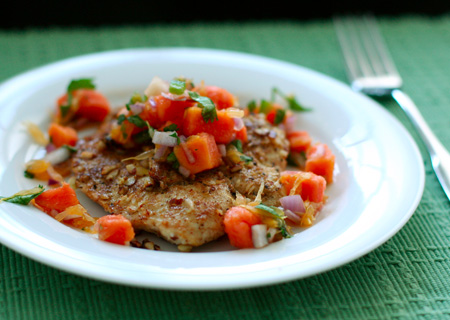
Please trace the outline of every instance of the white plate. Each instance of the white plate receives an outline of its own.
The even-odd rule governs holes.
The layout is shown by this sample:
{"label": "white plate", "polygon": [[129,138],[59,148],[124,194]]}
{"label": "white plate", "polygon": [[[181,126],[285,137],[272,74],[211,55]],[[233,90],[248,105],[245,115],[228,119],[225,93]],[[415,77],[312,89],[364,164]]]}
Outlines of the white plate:
{"label": "white plate", "polygon": [[[223,241],[208,244],[196,252],[181,254],[159,240],[165,251],[151,251],[109,244],[67,227],[34,208],[4,203],[0,204],[0,239],[3,244],[39,262],[82,276],[110,282],[150,288],[181,289],[220,289],[250,287],[277,283],[302,278],[335,268],[358,258],[376,248],[390,238],[407,222],[420,201],[424,185],[424,171],[421,157],[415,144],[408,133],[394,117],[374,101],[351,91],[348,86],[321,74],[295,65],[262,57],[239,53],[201,49],[178,48],[134,49],[93,54],[57,62],[17,76],[0,86],[0,195],[10,195],[20,190],[34,187],[37,182],[23,177],[24,162],[39,155],[39,148],[33,144],[20,122],[30,120],[45,128],[57,96],[64,92],[71,78],[93,77],[99,88],[117,105],[127,102],[132,93],[143,91],[153,76],[157,75],[165,79],[182,76],[224,87],[239,96],[242,104],[251,99],[270,98],[271,88],[277,87],[286,93],[294,93],[303,104],[313,108],[312,112],[300,114],[298,127],[309,131],[314,139],[329,144],[336,155],[337,178],[327,191],[329,201],[314,226],[292,237],[259,250],[233,250]],[[87,202],[90,211],[97,215],[102,214],[97,205]]]}

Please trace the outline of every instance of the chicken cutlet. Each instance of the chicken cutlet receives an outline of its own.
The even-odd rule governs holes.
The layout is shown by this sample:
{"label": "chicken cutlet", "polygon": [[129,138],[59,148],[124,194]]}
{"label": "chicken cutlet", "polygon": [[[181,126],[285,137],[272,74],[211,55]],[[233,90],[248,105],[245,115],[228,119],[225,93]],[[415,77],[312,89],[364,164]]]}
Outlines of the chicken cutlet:
{"label": "chicken cutlet", "polygon": [[73,170],[76,180],[76,186],[90,198],[99,204],[110,214],[121,214],[130,220],[135,229],[153,233],[176,245],[196,247],[219,238],[225,234],[223,220],[225,212],[234,205],[237,193],[249,199],[254,199],[263,184],[264,201],[269,205],[279,205],[279,199],[286,195],[279,182],[280,172],[285,169],[289,146],[284,131],[270,124],[261,116],[254,115],[246,117],[245,122],[248,132],[248,143],[243,146],[243,152],[252,160],[245,163],[234,164],[226,161],[217,168],[205,171],[187,178],[174,169],[166,162],[161,162],[154,159],[155,150],[150,149],[141,157],[143,150],[121,148],[110,141],[105,128],[100,129],[96,134],[79,141],[77,153],[73,157]]}

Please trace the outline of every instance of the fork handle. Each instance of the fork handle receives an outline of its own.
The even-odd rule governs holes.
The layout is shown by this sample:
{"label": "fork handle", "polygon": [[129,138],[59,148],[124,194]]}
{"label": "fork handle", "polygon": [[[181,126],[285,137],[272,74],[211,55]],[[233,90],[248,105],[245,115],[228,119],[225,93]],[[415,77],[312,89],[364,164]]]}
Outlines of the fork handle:
{"label": "fork handle", "polygon": [[392,96],[408,116],[420,135],[430,155],[432,166],[439,181],[445,193],[450,201],[450,154],[434,134],[426,122],[415,104],[407,94],[400,90],[397,89],[392,91]]}

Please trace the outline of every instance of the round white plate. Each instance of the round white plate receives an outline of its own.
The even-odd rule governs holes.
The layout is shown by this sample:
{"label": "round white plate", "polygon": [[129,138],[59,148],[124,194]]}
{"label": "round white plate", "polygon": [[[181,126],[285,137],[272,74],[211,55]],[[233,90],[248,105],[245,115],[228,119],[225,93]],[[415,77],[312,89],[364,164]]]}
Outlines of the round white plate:
{"label": "round white plate", "polygon": [[[251,287],[278,283],[306,277],[335,268],[358,258],[376,248],[390,238],[407,222],[421,200],[424,184],[424,172],[422,160],[414,141],[400,123],[380,105],[362,95],[352,92],[348,86],[321,74],[295,65],[254,55],[216,50],[181,48],[163,48],[159,49],[131,49],[87,55],[58,62],[24,73],[2,84],[0,90],[0,195],[6,196],[36,186],[38,182],[23,177],[24,162],[39,156],[40,148],[33,143],[21,124],[25,120],[33,121],[45,129],[57,97],[64,92],[71,79],[87,77],[93,78],[99,90],[106,94],[115,105],[125,104],[134,92],[142,92],[155,75],[167,80],[181,76],[223,87],[237,95],[243,105],[252,99],[269,99],[272,87],[295,94],[299,101],[314,110],[299,115],[298,128],[308,130],[315,140],[327,143],[336,155],[336,181],[326,190],[329,200],[314,226],[298,233],[292,238],[281,241],[259,250],[234,250],[223,240],[211,243],[191,253],[182,253],[160,240],[155,240],[165,250],[153,251],[115,245],[100,241],[89,235],[69,228],[31,206],[23,206],[6,203],[0,204],[0,239],[3,244],[35,260],[77,275],[120,284],[153,288],[203,290]],[[104,215],[97,205],[80,196],[93,215]]]}

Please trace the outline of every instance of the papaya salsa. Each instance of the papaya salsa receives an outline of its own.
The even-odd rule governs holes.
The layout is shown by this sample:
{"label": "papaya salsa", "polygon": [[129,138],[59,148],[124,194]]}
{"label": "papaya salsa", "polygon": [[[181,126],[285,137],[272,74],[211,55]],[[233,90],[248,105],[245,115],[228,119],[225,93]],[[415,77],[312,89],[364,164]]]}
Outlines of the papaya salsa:
{"label": "papaya salsa", "polygon": [[[71,81],[66,92],[56,99],[56,106],[51,123],[46,133],[39,130],[36,125],[28,123],[28,129],[37,142],[44,146],[47,154],[42,158],[29,161],[25,166],[25,177],[47,183],[30,190],[26,190],[0,200],[25,205],[31,204],[66,225],[95,234],[101,240],[123,245],[145,247],[135,239],[138,229],[149,230],[178,245],[180,250],[189,251],[194,247],[227,235],[231,245],[237,248],[262,248],[273,242],[293,236],[293,227],[310,227],[326,201],[325,189],[333,182],[335,156],[326,144],[314,141],[307,131],[295,128],[295,118],[298,113],[312,111],[300,104],[295,97],[273,88],[270,100],[252,100],[244,107],[239,105],[238,98],[224,88],[202,83],[195,85],[191,79],[177,78],[167,82],[155,76],[143,93],[136,93],[120,108],[113,110],[107,98],[96,89],[92,79],[79,79]],[[133,196],[154,197],[171,193],[176,186],[179,195],[188,190],[188,196],[168,199],[167,203],[147,204],[146,212],[161,212],[162,219],[167,219],[163,225],[157,225],[150,219],[142,222],[143,212],[132,213],[128,207],[99,218],[92,217],[78,200],[75,191],[77,184],[94,200],[100,196],[85,186],[93,185],[80,180],[80,169],[86,179],[85,167],[90,159],[103,156],[108,164],[99,169],[93,164],[95,171],[117,180],[121,171],[135,175],[127,186],[132,186],[137,178],[156,180],[152,164],[164,169],[173,186],[165,186],[148,183],[142,188],[133,189]],[[88,143],[78,137],[86,125],[96,125],[105,137],[94,144],[103,146],[97,154],[84,148]],[[200,215],[192,205],[187,209],[177,205],[178,215],[199,222],[181,226],[178,221],[168,215],[167,210],[175,210],[172,204],[195,203],[206,208]],[[203,191],[195,191],[198,186],[210,185],[213,177],[215,186],[213,192],[224,189],[220,196],[228,203],[208,208],[214,199],[206,197]],[[99,202],[105,209],[123,206],[130,189],[121,187],[117,193],[125,193],[117,203],[113,195],[101,194],[108,202]],[[188,233],[212,234],[207,238],[191,238],[170,228],[171,237],[165,235],[167,226],[172,224],[182,229],[193,228]],[[102,150],[111,146],[125,156],[118,160],[109,153],[102,154]],[[286,170],[286,162],[297,169]],[[206,225],[211,226],[206,230],[196,230]],[[204,197],[203,203],[196,200],[199,196]],[[111,183],[106,178],[100,185]],[[84,165],[79,168],[70,161]]]}

